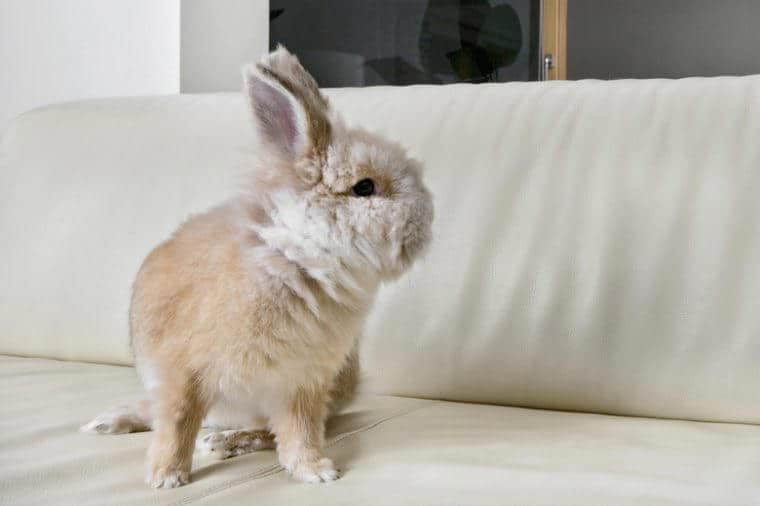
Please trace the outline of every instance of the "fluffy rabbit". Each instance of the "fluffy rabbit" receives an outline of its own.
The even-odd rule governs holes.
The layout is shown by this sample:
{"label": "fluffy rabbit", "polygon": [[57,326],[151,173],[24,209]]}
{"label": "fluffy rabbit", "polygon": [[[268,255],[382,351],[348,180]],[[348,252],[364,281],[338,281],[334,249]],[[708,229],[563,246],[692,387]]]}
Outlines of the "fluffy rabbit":
{"label": "fluffy rabbit", "polygon": [[308,482],[332,481],[338,476],[332,461],[323,455],[324,423],[336,402],[350,395],[357,377],[357,338],[380,282],[398,277],[423,250],[431,238],[432,200],[421,179],[420,168],[398,145],[362,130],[345,127],[296,57],[281,47],[244,71],[245,85],[260,143],[250,188],[228,202],[187,220],[170,238],[151,251],[135,279],[130,311],[130,333],[137,366],[150,400],[108,411],[81,428],[84,432],[115,433],[154,430],[147,460],[147,482],[154,487],[171,488],[188,483],[195,440],[204,419],[207,425],[225,429],[200,440],[201,446],[225,456],[276,446],[280,464],[297,479]]}

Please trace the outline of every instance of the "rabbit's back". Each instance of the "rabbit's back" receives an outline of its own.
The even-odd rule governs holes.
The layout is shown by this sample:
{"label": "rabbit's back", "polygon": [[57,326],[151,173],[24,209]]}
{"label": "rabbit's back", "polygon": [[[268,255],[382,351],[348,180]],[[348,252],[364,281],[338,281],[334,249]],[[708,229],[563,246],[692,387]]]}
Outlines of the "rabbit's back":
{"label": "rabbit's back", "polygon": [[328,384],[340,369],[360,329],[360,320],[354,312],[337,304],[317,287],[313,287],[320,311],[316,315],[274,272],[283,258],[260,258],[255,253],[262,243],[247,222],[246,206],[231,202],[189,219],[166,241],[154,249],[145,260],[135,280],[130,311],[130,331],[133,347],[141,372],[166,366],[185,367],[192,371],[204,371],[199,376],[210,390],[235,391],[257,383],[301,385],[300,374]]}

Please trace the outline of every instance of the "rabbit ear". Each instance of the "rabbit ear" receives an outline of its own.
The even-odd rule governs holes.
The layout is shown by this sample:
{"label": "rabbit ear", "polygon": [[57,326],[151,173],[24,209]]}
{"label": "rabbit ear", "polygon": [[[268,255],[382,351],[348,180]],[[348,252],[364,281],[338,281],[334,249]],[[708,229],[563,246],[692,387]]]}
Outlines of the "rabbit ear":
{"label": "rabbit ear", "polygon": [[296,57],[281,47],[268,55],[258,64],[249,66],[244,69],[245,88],[250,101],[253,117],[265,148],[275,155],[289,162],[294,162],[304,157],[323,154],[330,142],[330,124],[327,118],[327,102],[320,93],[314,80],[299,63]]}
{"label": "rabbit ear", "polygon": [[297,86],[303,93],[306,98],[314,102],[314,106],[326,110],[328,106],[327,100],[319,91],[318,85],[314,78],[305,69],[300,63],[297,57],[289,52],[283,45],[279,44],[276,49],[264,57],[261,63],[278,75]]}

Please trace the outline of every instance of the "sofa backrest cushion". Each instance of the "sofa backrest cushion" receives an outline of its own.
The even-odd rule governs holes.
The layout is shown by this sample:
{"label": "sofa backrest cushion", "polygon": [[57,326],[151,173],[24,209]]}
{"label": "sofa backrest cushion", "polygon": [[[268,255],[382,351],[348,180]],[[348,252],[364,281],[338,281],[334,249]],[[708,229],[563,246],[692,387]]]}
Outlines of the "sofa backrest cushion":
{"label": "sofa backrest cushion", "polygon": [[[368,322],[362,348],[366,389],[379,393],[558,409],[707,420],[760,422],[760,141],[760,77],[706,79],[392,87],[328,90],[331,101],[349,121],[398,139],[427,166],[426,178],[435,196],[434,244],[426,258],[406,276],[382,290]],[[241,96],[224,94],[106,100],[49,107],[21,116],[3,137],[0,162],[0,353],[119,363],[129,363],[126,316],[130,283],[144,255],[190,213],[200,211],[233,192],[248,164],[252,135]]]}

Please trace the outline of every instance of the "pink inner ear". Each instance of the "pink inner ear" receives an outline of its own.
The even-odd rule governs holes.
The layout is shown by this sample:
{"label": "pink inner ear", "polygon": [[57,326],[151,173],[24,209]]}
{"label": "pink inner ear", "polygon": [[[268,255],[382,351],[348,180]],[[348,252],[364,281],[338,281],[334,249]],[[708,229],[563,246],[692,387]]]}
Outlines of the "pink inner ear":
{"label": "pink inner ear", "polygon": [[268,144],[277,149],[282,150],[282,154],[295,155],[296,145],[298,134],[297,116],[291,100],[281,91],[258,77],[252,77],[249,82],[249,92],[252,100],[254,116],[260,133]]}

